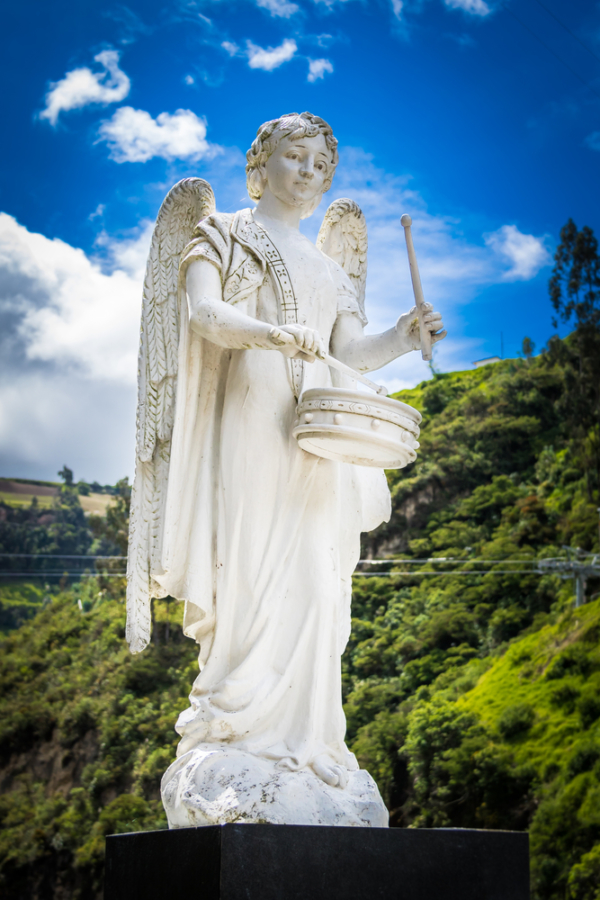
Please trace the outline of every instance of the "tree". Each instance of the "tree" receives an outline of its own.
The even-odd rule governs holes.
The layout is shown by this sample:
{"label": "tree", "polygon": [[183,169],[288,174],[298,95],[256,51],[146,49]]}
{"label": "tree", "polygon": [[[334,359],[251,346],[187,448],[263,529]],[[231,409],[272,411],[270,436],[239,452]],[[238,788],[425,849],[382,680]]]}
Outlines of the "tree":
{"label": "tree", "polygon": [[[573,335],[576,352],[576,371],[567,372],[565,380],[566,392],[564,406],[572,432],[578,439],[582,461],[586,471],[588,495],[592,501],[595,483],[596,494],[600,489],[600,258],[597,240],[592,229],[585,225],[580,231],[570,218],[560,232],[560,241],[555,254],[555,264],[549,284],[551,302],[559,318],[566,323],[574,321],[575,327]],[[568,346],[561,362],[568,363]],[[551,349],[558,350],[558,345],[555,341]],[[555,318],[552,322],[556,328],[558,323]]]}
{"label": "tree", "polygon": [[530,359],[533,355],[535,347],[534,343],[530,338],[526,336],[523,340],[522,345],[522,351],[523,355],[526,359]]}
{"label": "tree", "polygon": [[63,479],[65,486],[69,487],[73,486],[74,478],[72,470],[65,465],[64,465],[62,470],[57,473],[59,477]]}
{"label": "tree", "polygon": [[591,228],[585,226],[579,231],[571,218],[560,231],[561,242],[558,246],[555,255],[555,264],[549,286],[551,299],[555,310],[564,322],[569,322],[574,316],[577,329],[597,329],[600,324],[600,257],[598,253],[598,242]]}
{"label": "tree", "polygon": [[109,505],[104,516],[94,515],[89,516],[89,525],[96,539],[93,547],[94,553],[110,555],[116,553],[123,555],[127,555],[128,539],[129,509],[131,494],[131,488],[127,476],[116,483],[115,488],[115,501]]}

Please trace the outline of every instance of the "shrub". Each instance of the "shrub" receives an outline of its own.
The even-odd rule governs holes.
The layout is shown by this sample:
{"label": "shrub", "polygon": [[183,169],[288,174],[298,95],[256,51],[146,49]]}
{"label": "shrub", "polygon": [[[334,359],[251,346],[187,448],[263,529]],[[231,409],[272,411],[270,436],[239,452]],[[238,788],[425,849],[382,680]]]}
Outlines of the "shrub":
{"label": "shrub", "polygon": [[569,675],[587,675],[591,667],[591,662],[585,650],[579,646],[572,646],[558,655],[552,662],[546,671],[546,677],[549,679],[559,679]]}
{"label": "shrub", "polygon": [[591,687],[583,691],[577,704],[577,709],[579,713],[583,729],[589,729],[600,717],[600,697],[598,694],[596,686]]}
{"label": "shrub", "polygon": [[498,720],[498,729],[504,739],[511,740],[521,736],[531,728],[535,719],[535,713],[532,707],[526,703],[519,703],[506,708]]}
{"label": "shrub", "polygon": [[588,743],[578,747],[569,760],[567,767],[567,776],[572,779],[584,772],[590,771],[594,766],[600,757],[600,747],[592,743]]}
{"label": "shrub", "polygon": [[68,705],[65,710],[59,721],[61,744],[66,747],[70,747],[88,731],[96,726],[96,720],[94,706],[92,702],[89,698],[85,697],[78,702]]}
{"label": "shrub", "polygon": [[492,646],[496,646],[509,640],[514,637],[521,631],[526,615],[525,611],[517,607],[497,609],[490,618],[488,629],[489,642]]}
{"label": "shrub", "polygon": [[425,645],[429,647],[445,650],[463,643],[474,646],[478,643],[478,634],[475,615],[461,607],[454,607],[442,611],[433,616],[424,628],[422,637]]}
{"label": "shrub", "polygon": [[600,843],[598,843],[586,854],[581,858],[580,862],[573,866],[569,874],[568,883],[569,895],[572,900],[600,900]]}
{"label": "shrub", "polygon": [[580,695],[580,690],[577,685],[567,681],[554,689],[551,693],[550,698],[553,705],[564,709],[569,712],[574,711],[576,702]]}

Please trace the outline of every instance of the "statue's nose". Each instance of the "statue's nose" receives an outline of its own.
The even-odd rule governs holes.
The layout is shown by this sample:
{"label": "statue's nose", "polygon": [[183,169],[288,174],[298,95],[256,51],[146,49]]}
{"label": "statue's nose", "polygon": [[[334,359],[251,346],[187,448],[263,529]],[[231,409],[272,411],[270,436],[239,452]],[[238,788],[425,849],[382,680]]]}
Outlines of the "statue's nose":
{"label": "statue's nose", "polygon": [[310,179],[314,177],[314,169],[313,165],[307,162],[302,167],[299,174],[303,177]]}

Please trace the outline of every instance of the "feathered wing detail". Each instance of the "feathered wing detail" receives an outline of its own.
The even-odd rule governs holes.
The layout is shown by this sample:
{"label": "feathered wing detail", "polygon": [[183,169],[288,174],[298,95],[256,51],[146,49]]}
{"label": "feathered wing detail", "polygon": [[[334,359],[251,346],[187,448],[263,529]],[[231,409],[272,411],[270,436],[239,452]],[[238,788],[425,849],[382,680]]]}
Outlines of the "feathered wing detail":
{"label": "feathered wing detail", "polygon": [[151,598],[165,596],[166,592],[151,576],[160,564],[162,524],[168,479],[177,374],[180,318],[178,280],[180,255],[192,238],[197,224],[215,211],[214,195],[209,183],[199,178],[186,178],[176,184],[167,195],[160,209],[154,229],[144,282],[138,376],[136,471],[131,500],[127,578],[127,639],[132,653],[142,651],[151,639]]}
{"label": "feathered wing detail", "polygon": [[356,289],[361,312],[364,316],[365,293],[367,270],[367,253],[368,245],[366,219],[356,201],[344,198],[336,200],[328,207],[318,235],[316,246],[324,253],[341,266],[349,277]]}

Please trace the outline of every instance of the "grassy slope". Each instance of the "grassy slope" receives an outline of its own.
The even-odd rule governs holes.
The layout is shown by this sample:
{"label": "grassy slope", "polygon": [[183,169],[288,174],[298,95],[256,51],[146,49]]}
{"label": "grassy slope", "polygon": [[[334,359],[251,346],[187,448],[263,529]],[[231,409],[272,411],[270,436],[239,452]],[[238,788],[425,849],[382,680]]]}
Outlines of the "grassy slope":
{"label": "grassy slope", "polygon": [[[60,494],[61,485],[46,482],[20,481],[0,478],[0,502],[8,506],[25,507],[30,505],[35,496],[39,509],[51,509],[54,503],[54,498]],[[105,514],[107,508],[114,502],[114,498],[109,494],[91,492],[87,495],[79,494],[79,502],[85,513]]]}
{"label": "grassy slope", "polygon": [[[355,579],[353,634],[343,661],[349,744],[377,779],[397,825],[531,828],[535,895],[538,900],[600,900],[600,800],[598,670],[599,600],[572,613],[573,585],[552,575],[503,575],[500,567],[484,576]],[[197,670],[195,647],[173,625],[167,642],[165,604],[158,605],[159,643],[133,659],[125,648],[122,586],[114,579],[103,585],[55,595],[40,614],[7,637],[0,660],[0,755],[3,894],[8,897],[100,897],[103,836],[108,832],[164,826],[158,791],[159,778],[175,751],[173,725]],[[543,359],[528,364],[511,362],[436,378],[400,396],[423,411],[422,453],[410,470],[389,473],[395,508],[391,522],[366,539],[365,551],[395,550],[407,556],[437,555],[474,559],[533,558],[558,555],[564,542],[590,550],[597,545],[597,514],[585,491],[580,464],[556,413],[563,373]]]}
{"label": "grassy slope", "polygon": [[476,687],[459,698],[456,707],[476,713],[481,721],[509,745],[516,766],[533,767],[536,808],[531,824],[534,887],[541,892],[563,896],[567,885],[570,897],[598,898],[600,891],[600,599],[576,610],[570,609],[540,630],[514,642],[503,655],[494,660],[489,670],[482,675]]}

